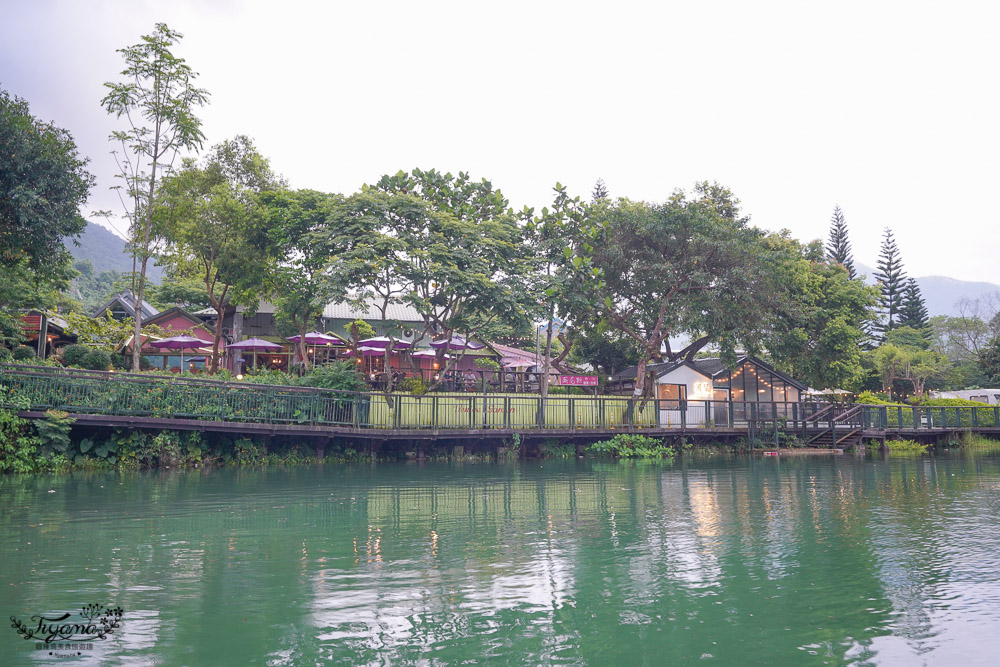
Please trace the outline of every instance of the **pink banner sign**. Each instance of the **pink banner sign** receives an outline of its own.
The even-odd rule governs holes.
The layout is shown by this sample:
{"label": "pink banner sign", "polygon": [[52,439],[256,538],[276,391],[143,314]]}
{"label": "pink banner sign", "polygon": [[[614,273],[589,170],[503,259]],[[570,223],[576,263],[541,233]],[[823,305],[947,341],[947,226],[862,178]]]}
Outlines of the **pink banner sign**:
{"label": "pink banner sign", "polygon": [[559,375],[559,385],[564,386],[598,386],[598,377],[596,376],[568,375]]}

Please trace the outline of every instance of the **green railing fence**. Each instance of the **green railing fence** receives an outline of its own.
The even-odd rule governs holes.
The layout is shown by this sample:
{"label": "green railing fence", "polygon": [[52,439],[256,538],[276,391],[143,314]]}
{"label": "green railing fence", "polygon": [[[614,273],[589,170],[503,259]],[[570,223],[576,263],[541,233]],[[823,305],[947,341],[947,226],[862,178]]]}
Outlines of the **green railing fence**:
{"label": "green railing fence", "polygon": [[588,430],[663,428],[744,430],[753,438],[770,439],[779,432],[808,434],[823,429],[844,433],[852,430],[925,429],[990,427],[1000,425],[1000,408],[867,406],[848,407],[818,403],[645,400],[619,396],[553,396],[546,398],[522,394],[439,393],[422,395],[349,392],[292,386],[233,383],[209,380],[6,365],[0,367],[0,406],[34,410],[59,409],[74,413],[121,416],[383,429],[456,429],[479,430],[573,429]]}

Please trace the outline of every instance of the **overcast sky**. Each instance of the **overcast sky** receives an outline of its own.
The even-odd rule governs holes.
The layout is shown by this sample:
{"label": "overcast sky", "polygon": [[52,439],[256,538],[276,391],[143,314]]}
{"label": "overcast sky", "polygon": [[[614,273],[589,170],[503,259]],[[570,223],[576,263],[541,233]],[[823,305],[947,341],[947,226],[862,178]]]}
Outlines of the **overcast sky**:
{"label": "overcast sky", "polygon": [[116,170],[106,136],[118,126],[100,107],[104,81],[117,80],[123,64],[115,49],[135,43],[160,20],[186,35],[174,54],[186,58],[213,99],[200,113],[209,144],[243,133],[249,135],[291,186],[348,193],[386,173],[419,166],[489,178],[517,207],[547,205],[556,180],[588,197],[596,178],[604,178],[612,195],[655,201],[698,180],[717,180],[733,189],[756,225],[769,230],[788,228],[799,239],[825,238],[835,203],[845,211],[857,260],[873,266],[884,226],[894,229],[908,273],[1000,282],[996,267],[998,211],[992,200],[1000,180],[996,25],[1000,3],[980,2],[670,2],[316,2],[0,0],[0,86],[28,100],[35,115],[69,129],[98,179],[87,208],[122,210],[110,187]]}

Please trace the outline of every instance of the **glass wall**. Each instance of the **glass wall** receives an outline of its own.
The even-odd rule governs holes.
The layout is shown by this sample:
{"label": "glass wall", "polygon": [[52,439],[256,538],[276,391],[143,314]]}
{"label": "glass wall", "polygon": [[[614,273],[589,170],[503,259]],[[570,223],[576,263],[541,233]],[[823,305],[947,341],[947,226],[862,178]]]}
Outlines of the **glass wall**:
{"label": "glass wall", "polygon": [[787,402],[797,402],[798,391],[777,375],[748,361],[729,371],[725,371],[714,379],[714,386],[719,389],[728,388],[733,405],[734,420],[744,420],[751,414],[749,403],[759,403],[753,411],[759,418],[770,419],[777,417],[792,417],[792,408]]}

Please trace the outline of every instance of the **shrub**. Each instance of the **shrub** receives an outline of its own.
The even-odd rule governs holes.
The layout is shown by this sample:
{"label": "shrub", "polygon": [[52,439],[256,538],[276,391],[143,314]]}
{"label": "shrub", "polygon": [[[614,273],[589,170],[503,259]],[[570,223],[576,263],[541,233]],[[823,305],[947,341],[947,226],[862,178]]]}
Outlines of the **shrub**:
{"label": "shrub", "polygon": [[337,361],[326,365],[312,368],[310,372],[300,378],[297,384],[303,386],[346,391],[364,391],[368,389],[363,377],[355,368],[356,364],[342,361]]}
{"label": "shrub", "polygon": [[13,350],[12,356],[15,361],[27,361],[35,358],[36,356],[35,350],[25,345],[20,345]]}
{"label": "shrub", "polygon": [[38,470],[41,466],[36,454],[40,442],[38,438],[31,435],[31,425],[28,420],[18,417],[16,413],[9,411],[0,411],[0,472],[28,473]]}
{"label": "shrub", "polygon": [[12,358],[12,354],[10,350],[6,347],[0,344],[0,363],[6,362]]}
{"label": "shrub", "polygon": [[545,458],[570,458],[575,457],[576,453],[575,446],[569,443],[562,443],[557,440],[552,439],[544,441],[539,447],[539,455]]}
{"label": "shrub", "polygon": [[920,402],[920,406],[931,407],[989,407],[989,403],[986,403],[959,398],[937,398]]}
{"label": "shrub", "polygon": [[111,355],[107,352],[102,350],[94,349],[88,351],[82,360],[81,365],[84,369],[106,371],[111,367]]}
{"label": "shrub", "polygon": [[427,391],[426,386],[421,378],[412,377],[402,380],[398,385],[398,389],[404,392],[408,392],[414,395],[424,395]]}
{"label": "shrub", "polygon": [[896,403],[892,403],[886,393],[878,392],[864,391],[855,397],[854,402],[858,404],[896,405],[899,405]]}
{"label": "shrub", "polygon": [[81,367],[84,359],[91,350],[87,346],[79,344],[74,344],[65,347],[62,351],[62,361],[68,366]]}
{"label": "shrub", "polygon": [[35,427],[40,443],[40,450],[42,454],[48,456],[56,453],[65,455],[69,453],[71,442],[69,434],[75,419],[70,417],[67,412],[55,410],[46,410],[44,419],[35,421]]}
{"label": "shrub", "polygon": [[675,456],[676,452],[673,447],[665,445],[662,439],[635,434],[619,434],[610,439],[594,443],[587,448],[587,452],[595,455],[619,458],[671,458]]}
{"label": "shrub", "polygon": [[886,440],[886,446],[889,451],[894,454],[922,454],[926,452],[929,446],[920,443],[913,440],[905,439],[897,440]]}

